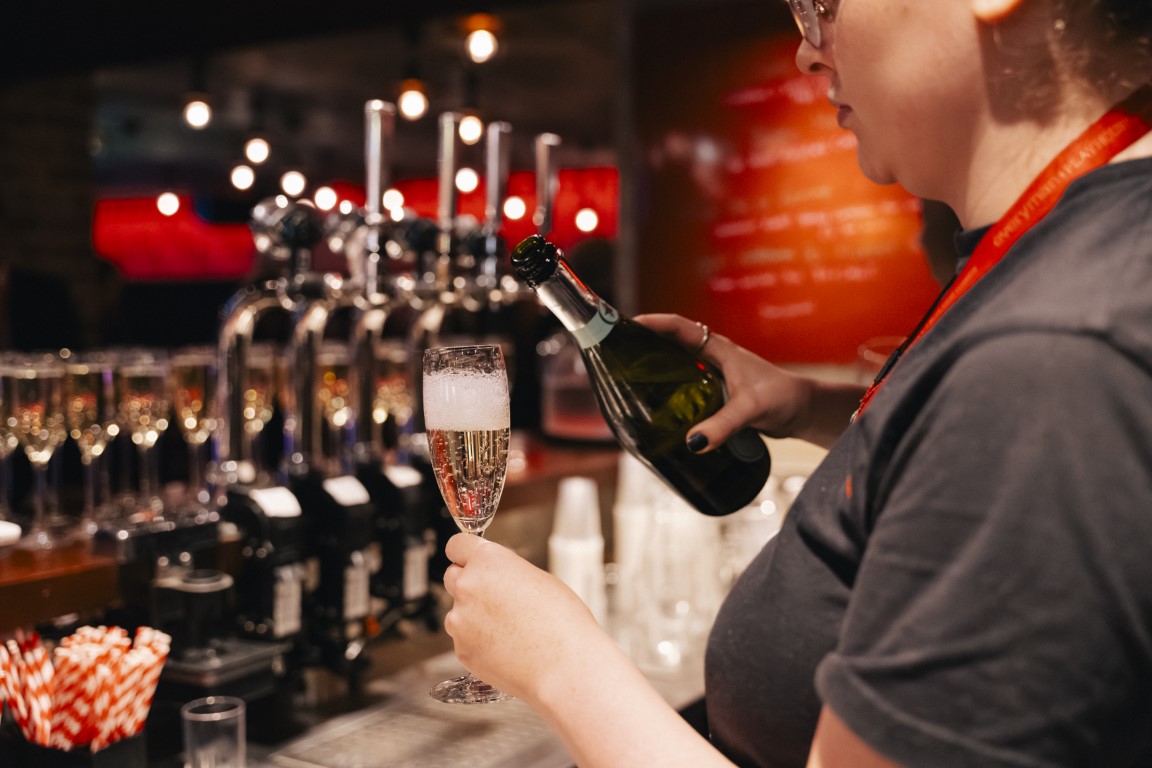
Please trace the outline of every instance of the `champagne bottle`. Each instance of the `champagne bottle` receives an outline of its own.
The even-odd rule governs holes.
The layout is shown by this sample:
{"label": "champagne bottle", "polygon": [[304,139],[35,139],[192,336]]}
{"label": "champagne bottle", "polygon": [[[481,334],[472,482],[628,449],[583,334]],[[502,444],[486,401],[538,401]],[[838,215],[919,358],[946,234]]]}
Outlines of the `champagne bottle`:
{"label": "champagne bottle", "polygon": [[751,503],[767,482],[771,462],[765,443],[753,429],[742,430],[710,452],[698,455],[688,450],[685,439],[690,428],[722,407],[726,397],[722,375],[715,367],[678,343],[620,314],[589,289],[569,268],[557,246],[534,234],[515,247],[510,260],[518,277],[532,288],[578,342],[601,410],[621,446],[651,469],[698,511],[714,517],[731,513]]}

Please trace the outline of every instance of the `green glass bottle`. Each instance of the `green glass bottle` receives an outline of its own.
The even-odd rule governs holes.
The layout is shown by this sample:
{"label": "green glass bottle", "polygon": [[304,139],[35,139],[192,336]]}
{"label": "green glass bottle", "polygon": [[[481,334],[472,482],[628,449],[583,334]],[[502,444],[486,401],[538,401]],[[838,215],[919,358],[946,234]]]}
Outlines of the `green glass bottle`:
{"label": "green glass bottle", "polygon": [[685,441],[690,428],[719,409],[727,398],[721,372],[675,341],[621,315],[589,289],[569,268],[558,248],[536,234],[520,242],[510,257],[518,278],[530,286],[578,342],[601,409],[621,446],[634,455],[701,513],[716,516],[732,513],[750,504],[765,486],[772,462],[763,439],[752,429],[743,430],[709,453],[695,454],[687,449]]}

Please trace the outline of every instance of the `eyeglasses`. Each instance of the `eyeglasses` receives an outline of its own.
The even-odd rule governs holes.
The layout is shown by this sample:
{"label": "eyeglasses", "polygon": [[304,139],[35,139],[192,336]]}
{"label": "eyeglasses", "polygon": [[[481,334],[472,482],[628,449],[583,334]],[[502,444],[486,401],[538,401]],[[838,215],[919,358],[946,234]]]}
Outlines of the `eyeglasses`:
{"label": "eyeglasses", "polygon": [[830,2],[819,0],[787,0],[798,27],[806,41],[815,48],[819,48],[822,42],[822,37],[820,23],[821,18],[830,19],[835,6]]}

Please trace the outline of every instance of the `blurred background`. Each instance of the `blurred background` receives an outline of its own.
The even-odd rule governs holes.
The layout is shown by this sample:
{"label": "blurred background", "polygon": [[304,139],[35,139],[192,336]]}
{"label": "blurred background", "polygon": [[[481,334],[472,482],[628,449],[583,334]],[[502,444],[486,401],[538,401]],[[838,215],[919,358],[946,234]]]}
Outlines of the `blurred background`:
{"label": "blurred background", "polygon": [[[503,223],[510,244],[534,230],[533,137],[548,131],[561,139],[553,151],[562,178],[551,237],[566,249],[590,239],[610,247],[614,298],[624,311],[675,311],[702,319],[781,363],[851,363],[863,338],[905,332],[936,288],[920,244],[921,202],[865,182],[855,167],[853,137],[836,127],[820,82],[794,70],[795,28],[783,3],[745,0],[543,0],[231,3],[212,0],[173,9],[132,3],[79,5],[55,15],[29,3],[6,11],[11,37],[0,58],[0,346],[22,349],[206,342],[215,337],[224,300],[260,270],[247,225],[254,203],[276,193],[316,200],[320,207],[363,203],[365,177],[363,104],[374,97],[398,104],[405,89],[422,91],[426,106],[412,119],[398,119],[388,159],[390,180],[412,213],[432,217],[436,206],[437,115],[450,111],[512,126],[509,194],[520,197],[525,211]],[[461,191],[460,213],[483,214],[483,141],[460,147],[460,167],[477,170],[474,192]],[[491,31],[496,47],[489,57],[468,54],[469,33]],[[183,112],[192,100],[208,105],[206,124],[190,125]],[[343,260],[319,249],[317,267],[340,270]],[[252,139],[264,142],[265,154],[245,155]]]}

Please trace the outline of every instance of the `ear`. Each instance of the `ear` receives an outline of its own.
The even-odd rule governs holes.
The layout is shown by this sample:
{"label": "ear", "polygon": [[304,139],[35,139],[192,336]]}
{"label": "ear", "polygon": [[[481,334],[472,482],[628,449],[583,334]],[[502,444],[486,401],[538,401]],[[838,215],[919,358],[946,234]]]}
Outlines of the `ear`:
{"label": "ear", "polygon": [[979,21],[986,24],[994,24],[1004,20],[1021,6],[1025,0],[970,0],[970,5],[974,14]]}

